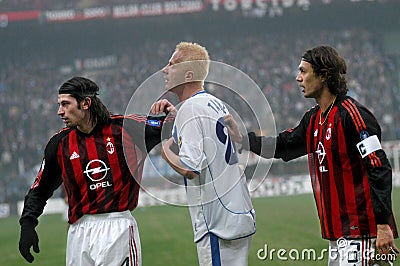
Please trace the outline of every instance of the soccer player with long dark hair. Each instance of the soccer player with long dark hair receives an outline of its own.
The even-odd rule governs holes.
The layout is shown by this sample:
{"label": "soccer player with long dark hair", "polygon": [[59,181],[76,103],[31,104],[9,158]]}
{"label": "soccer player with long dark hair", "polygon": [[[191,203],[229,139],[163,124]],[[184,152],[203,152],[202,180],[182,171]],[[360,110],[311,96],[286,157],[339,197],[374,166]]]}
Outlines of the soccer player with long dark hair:
{"label": "soccer player with long dark hair", "polygon": [[20,219],[21,233],[19,244],[20,253],[29,263],[35,259],[30,252],[31,246],[36,253],[39,253],[38,238],[35,228],[38,223],[38,217],[42,214],[47,201],[58,187],[63,183],[67,195],[69,208],[68,213],[69,226],[66,256],[66,265],[141,265],[141,248],[137,224],[130,212],[137,207],[141,176],[147,152],[161,141],[161,128],[165,117],[149,117],[138,115],[112,115],[98,97],[99,86],[94,82],[84,77],[74,77],[60,85],[58,99],[58,114],[67,126],[52,137],[45,148],[43,163],[37,176],[25,199],[23,212]]}
{"label": "soccer player with long dark hair", "polygon": [[[301,59],[296,80],[301,88],[305,98],[315,98],[317,105],[305,113],[302,119],[296,127],[282,132],[276,137],[257,136],[254,132],[248,133],[247,138],[243,138],[236,123],[231,115],[224,117],[232,140],[243,144],[243,148],[249,149],[255,153],[266,158],[279,158],[288,161],[308,154],[309,170],[323,238],[330,240],[330,251],[336,253],[329,256],[329,265],[373,265],[373,258],[377,261],[384,258],[394,258],[399,251],[393,240],[398,234],[393,215],[391,198],[392,182],[392,173],[390,164],[381,144],[381,129],[373,114],[365,107],[347,94],[348,89],[345,76],[347,67],[344,59],[331,46],[318,46],[306,51]],[[379,252],[375,252],[375,245]]]}

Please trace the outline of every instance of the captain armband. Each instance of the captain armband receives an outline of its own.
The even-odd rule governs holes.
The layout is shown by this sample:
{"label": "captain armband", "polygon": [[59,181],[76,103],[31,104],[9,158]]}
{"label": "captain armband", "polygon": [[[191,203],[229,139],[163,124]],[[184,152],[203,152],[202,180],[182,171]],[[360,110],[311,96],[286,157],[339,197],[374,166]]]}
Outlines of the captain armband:
{"label": "captain armband", "polygon": [[359,152],[362,157],[363,158],[376,151],[382,149],[381,143],[376,135],[372,135],[374,136],[370,136],[364,139],[356,145],[357,148]]}

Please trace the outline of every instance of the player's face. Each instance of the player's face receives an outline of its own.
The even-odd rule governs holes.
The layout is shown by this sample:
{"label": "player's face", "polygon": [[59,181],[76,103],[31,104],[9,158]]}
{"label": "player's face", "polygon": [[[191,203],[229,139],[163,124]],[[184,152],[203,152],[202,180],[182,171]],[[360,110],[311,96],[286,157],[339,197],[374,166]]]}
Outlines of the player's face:
{"label": "player's face", "polygon": [[183,61],[183,56],[179,51],[175,51],[172,55],[168,63],[162,70],[164,74],[165,82],[165,86],[166,90],[172,90],[176,88],[185,83],[185,74],[183,68],[184,63],[182,63]]}
{"label": "player's face", "polygon": [[79,106],[77,100],[69,94],[62,94],[58,95],[58,104],[59,108],[57,113],[64,122],[67,127],[69,127],[80,126],[83,122],[85,117],[85,113],[84,108],[83,109],[81,105],[79,109],[78,106]]}
{"label": "player's face", "polygon": [[302,60],[298,68],[298,74],[296,78],[296,80],[301,88],[305,98],[313,98],[317,99],[321,96],[323,85],[322,78],[318,76],[316,76],[314,72],[311,64],[303,60]]}

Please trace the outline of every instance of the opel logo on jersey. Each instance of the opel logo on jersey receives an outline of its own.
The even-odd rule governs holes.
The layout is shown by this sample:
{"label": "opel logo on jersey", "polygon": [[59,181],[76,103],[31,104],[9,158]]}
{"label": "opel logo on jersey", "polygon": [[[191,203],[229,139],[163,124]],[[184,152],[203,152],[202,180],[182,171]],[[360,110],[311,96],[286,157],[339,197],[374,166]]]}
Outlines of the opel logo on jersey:
{"label": "opel logo on jersey", "polygon": [[104,162],[100,160],[96,159],[91,161],[86,165],[86,169],[84,172],[88,177],[90,179],[94,182],[98,182],[102,180],[107,176],[108,170],[110,170]]}
{"label": "opel logo on jersey", "polygon": [[326,170],[324,165],[321,165],[324,160],[324,159],[326,155],[325,149],[322,143],[323,142],[319,142],[317,148],[317,150],[315,151],[318,157],[319,165],[320,163],[319,170],[321,172],[326,172],[328,171],[327,168]]}
{"label": "opel logo on jersey", "polygon": [[319,141],[317,148],[316,153],[318,157],[319,163],[319,164],[323,164],[322,163],[326,155],[325,149],[322,143],[320,142]]}

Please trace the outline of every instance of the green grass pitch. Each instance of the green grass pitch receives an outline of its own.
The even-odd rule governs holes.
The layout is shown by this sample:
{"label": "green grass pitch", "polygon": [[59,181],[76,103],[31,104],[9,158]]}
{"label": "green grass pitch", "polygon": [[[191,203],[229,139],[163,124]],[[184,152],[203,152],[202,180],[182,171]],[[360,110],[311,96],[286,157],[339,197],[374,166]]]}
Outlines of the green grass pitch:
{"label": "green grass pitch", "polygon": [[[307,261],[290,259],[286,253],[287,260],[279,260],[275,251],[272,258],[268,257],[264,260],[260,260],[257,255],[258,250],[263,249],[267,244],[269,253],[272,249],[284,249],[288,251],[295,249],[301,251],[305,249],[315,249],[318,254],[328,246],[328,241],[321,239],[319,226],[314,201],[311,194],[304,195],[258,198],[252,200],[256,210],[257,224],[257,232],[254,236],[249,258],[249,265],[327,265],[327,254],[324,260]],[[154,206],[156,207],[139,208],[133,213],[138,223],[141,238],[143,265],[147,266],[180,266],[197,265],[197,256],[188,211],[186,207],[164,206]],[[61,220],[61,215],[46,215],[41,218],[38,228],[40,253],[35,255],[34,265],[46,266],[65,265],[65,249],[67,230],[67,224]],[[19,228],[17,216],[0,220],[0,248],[1,252],[0,265],[12,266],[17,265],[28,265],[20,255],[18,249]],[[393,207],[398,223],[400,223],[400,188],[395,188],[393,195]],[[396,245],[400,248],[400,242],[397,238]]]}

